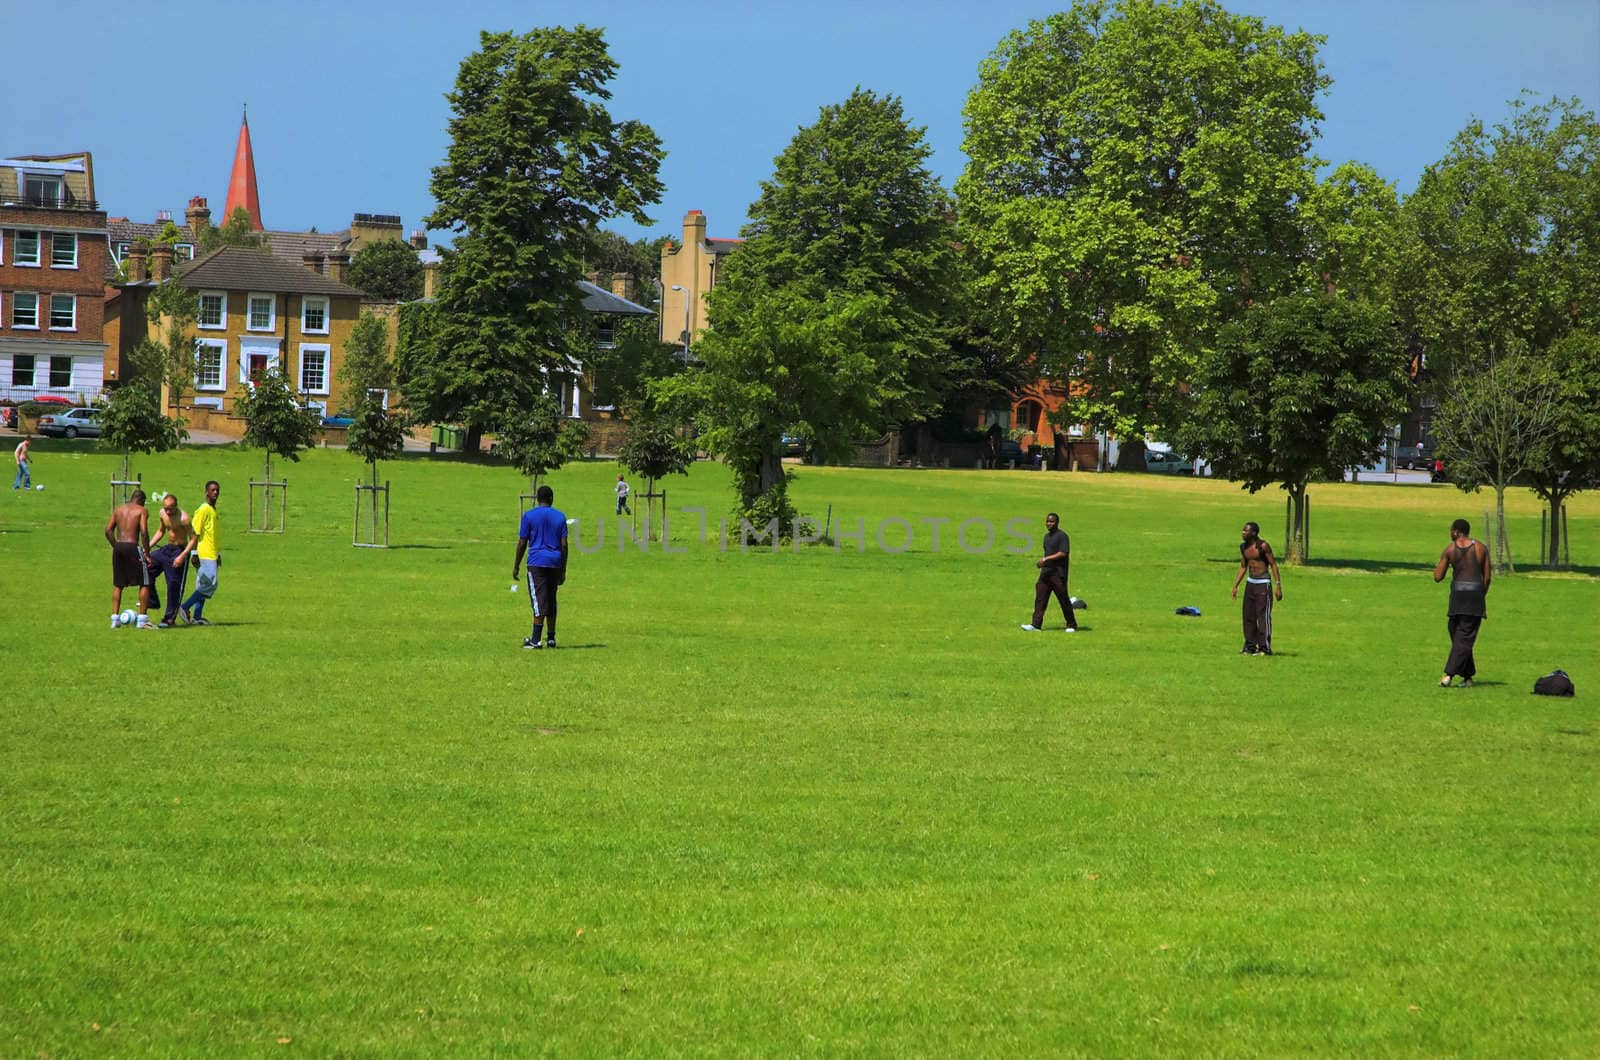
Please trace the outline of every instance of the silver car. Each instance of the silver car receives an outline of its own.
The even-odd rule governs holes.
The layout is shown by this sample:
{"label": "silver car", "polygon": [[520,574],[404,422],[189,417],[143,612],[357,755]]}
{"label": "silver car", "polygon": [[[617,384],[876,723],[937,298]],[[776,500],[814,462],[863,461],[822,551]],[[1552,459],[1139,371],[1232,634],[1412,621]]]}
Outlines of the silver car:
{"label": "silver car", "polygon": [[37,430],[42,434],[54,437],[75,438],[80,436],[87,437],[100,437],[101,427],[99,419],[100,410],[95,408],[77,407],[47,414],[39,417],[37,421]]}

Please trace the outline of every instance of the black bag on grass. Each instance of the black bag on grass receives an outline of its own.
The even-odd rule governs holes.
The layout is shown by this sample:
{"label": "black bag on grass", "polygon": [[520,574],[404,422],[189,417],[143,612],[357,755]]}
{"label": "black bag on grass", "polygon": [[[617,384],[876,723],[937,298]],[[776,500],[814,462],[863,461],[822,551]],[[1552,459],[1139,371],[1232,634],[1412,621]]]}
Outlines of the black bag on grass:
{"label": "black bag on grass", "polygon": [[1574,686],[1568,675],[1563,671],[1558,669],[1536,680],[1533,689],[1533,694],[1552,696],[1575,696]]}

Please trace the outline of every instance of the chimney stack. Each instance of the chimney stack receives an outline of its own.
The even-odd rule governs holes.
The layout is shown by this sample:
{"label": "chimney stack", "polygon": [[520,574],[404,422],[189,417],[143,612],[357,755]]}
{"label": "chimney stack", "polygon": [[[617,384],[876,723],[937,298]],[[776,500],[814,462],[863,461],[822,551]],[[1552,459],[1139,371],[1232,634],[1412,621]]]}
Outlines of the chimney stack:
{"label": "chimney stack", "polygon": [[207,199],[203,197],[192,197],[189,201],[185,214],[186,221],[192,240],[198,244],[204,231],[209,227],[210,219],[210,212],[207,205]]}
{"label": "chimney stack", "polygon": [[416,250],[425,250],[427,247],[427,240],[425,230],[413,230],[410,236],[409,242],[411,247]]}
{"label": "chimney stack", "polygon": [[171,276],[173,260],[173,247],[169,244],[157,244],[151,250],[150,279],[157,283],[163,282]]}
{"label": "chimney stack", "polygon": [[149,278],[148,269],[148,253],[144,247],[135,245],[129,249],[127,256],[127,272],[129,283],[143,283]]}
{"label": "chimney stack", "polygon": [[686,246],[697,246],[705,242],[707,226],[706,218],[702,211],[698,209],[688,210],[684,218],[683,227],[683,238]]}
{"label": "chimney stack", "polygon": [[611,275],[611,291],[615,296],[632,301],[635,293],[633,277],[629,273],[616,272]]}
{"label": "chimney stack", "polygon": [[302,262],[307,269],[314,274],[322,275],[323,271],[323,257],[319,252],[308,249],[302,253]]}
{"label": "chimney stack", "polygon": [[438,264],[434,262],[424,263],[424,285],[423,298],[432,299],[437,296],[438,280]]}
{"label": "chimney stack", "polygon": [[348,272],[350,260],[350,254],[342,251],[337,251],[326,255],[326,275],[332,281],[344,284],[348,283]]}

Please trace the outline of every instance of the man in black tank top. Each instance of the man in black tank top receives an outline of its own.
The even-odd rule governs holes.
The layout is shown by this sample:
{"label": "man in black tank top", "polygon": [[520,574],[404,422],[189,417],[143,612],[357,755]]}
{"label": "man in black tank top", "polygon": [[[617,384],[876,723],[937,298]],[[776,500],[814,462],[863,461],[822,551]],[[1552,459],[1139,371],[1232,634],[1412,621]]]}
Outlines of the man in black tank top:
{"label": "man in black tank top", "polygon": [[1451,528],[1451,544],[1445,547],[1435,567],[1434,576],[1436,583],[1443,580],[1448,570],[1452,575],[1447,615],[1451,646],[1439,687],[1450,687],[1452,677],[1461,676],[1460,687],[1470,687],[1475,677],[1474,643],[1480,626],[1486,614],[1486,596],[1492,576],[1487,546],[1470,538],[1470,525],[1466,519],[1456,519]]}

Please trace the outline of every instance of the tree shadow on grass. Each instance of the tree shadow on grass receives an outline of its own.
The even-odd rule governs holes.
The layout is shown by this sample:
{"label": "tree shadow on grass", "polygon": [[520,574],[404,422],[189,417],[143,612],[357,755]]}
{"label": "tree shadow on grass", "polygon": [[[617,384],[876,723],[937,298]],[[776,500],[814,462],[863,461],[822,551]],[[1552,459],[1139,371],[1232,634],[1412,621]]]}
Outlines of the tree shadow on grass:
{"label": "tree shadow on grass", "polygon": [[604,643],[570,644],[563,643],[553,650],[557,652],[591,649],[605,649],[608,645]]}
{"label": "tree shadow on grass", "polygon": [[387,546],[390,551],[401,550],[451,550],[454,546],[430,544],[400,544]]}

